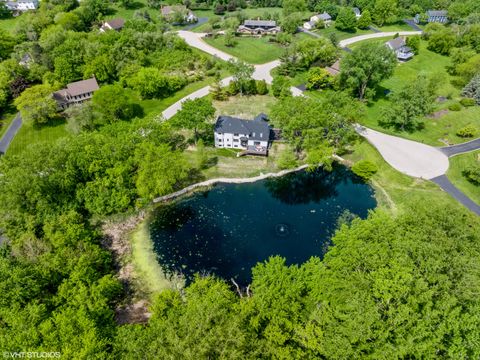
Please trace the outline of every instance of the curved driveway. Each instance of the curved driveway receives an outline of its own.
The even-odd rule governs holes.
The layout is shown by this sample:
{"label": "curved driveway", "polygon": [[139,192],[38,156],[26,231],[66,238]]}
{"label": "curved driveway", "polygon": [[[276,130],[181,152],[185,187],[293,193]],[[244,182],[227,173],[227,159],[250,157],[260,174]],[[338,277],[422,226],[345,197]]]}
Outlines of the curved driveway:
{"label": "curved driveway", "polygon": [[413,141],[389,135],[357,125],[356,126],[357,132],[368,140],[371,144],[375,146],[386,161],[393,167],[399,171],[410,176],[429,180],[445,174],[448,169],[449,165],[448,157],[438,149],[434,147]]}

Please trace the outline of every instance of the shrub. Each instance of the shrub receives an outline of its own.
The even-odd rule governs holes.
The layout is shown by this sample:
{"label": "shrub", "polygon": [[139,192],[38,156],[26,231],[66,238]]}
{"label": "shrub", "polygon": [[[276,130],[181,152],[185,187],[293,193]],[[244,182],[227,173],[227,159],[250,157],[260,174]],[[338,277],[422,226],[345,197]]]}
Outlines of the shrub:
{"label": "shrub", "polygon": [[462,108],[460,104],[461,103],[456,103],[452,104],[447,108],[451,111],[460,111]]}
{"label": "shrub", "polygon": [[367,160],[361,160],[353,165],[352,167],[352,171],[358,176],[367,181],[371,179],[371,178],[378,170],[378,169],[377,165]]}
{"label": "shrub", "polygon": [[267,84],[266,84],[265,80],[259,80],[257,81],[256,82],[256,91],[258,95],[266,95],[268,92]]}
{"label": "shrub", "polygon": [[475,165],[477,166],[471,166],[463,171],[463,175],[467,178],[467,180],[475,184],[476,185],[480,185],[480,165]]}
{"label": "shrub", "polygon": [[465,107],[470,107],[475,105],[476,104],[475,99],[471,98],[462,98],[460,101],[461,105],[463,105]]}
{"label": "shrub", "polygon": [[460,129],[456,132],[456,135],[463,138],[468,138],[473,137],[478,133],[478,129],[475,127],[471,125],[469,125]]}

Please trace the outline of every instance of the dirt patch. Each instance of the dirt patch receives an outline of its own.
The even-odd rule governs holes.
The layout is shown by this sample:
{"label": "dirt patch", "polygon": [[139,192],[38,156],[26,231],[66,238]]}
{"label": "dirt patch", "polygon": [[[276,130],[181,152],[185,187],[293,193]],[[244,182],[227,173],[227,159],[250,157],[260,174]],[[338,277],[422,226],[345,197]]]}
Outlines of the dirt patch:
{"label": "dirt patch", "polygon": [[118,325],[128,324],[143,324],[147,323],[152,314],[148,310],[149,303],[145,300],[141,300],[137,302],[116,309],[115,319]]}
{"label": "dirt patch", "polygon": [[432,119],[437,119],[449,113],[449,110],[447,109],[443,109],[441,110],[440,110],[428,115],[427,118]]}

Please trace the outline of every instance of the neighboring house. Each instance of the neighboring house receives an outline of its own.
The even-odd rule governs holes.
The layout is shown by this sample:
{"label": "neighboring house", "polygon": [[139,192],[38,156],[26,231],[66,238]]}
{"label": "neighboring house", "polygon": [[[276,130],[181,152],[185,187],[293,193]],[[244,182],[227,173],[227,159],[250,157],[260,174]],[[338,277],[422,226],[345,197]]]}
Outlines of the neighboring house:
{"label": "neighboring house", "polygon": [[243,149],[249,154],[267,156],[271,138],[272,131],[267,121],[267,116],[264,114],[260,114],[252,120],[247,120],[226,116],[219,116],[214,127],[214,131],[215,147],[220,148],[230,148]]}
{"label": "neighboring house", "polygon": [[[429,24],[434,22],[443,24],[448,22],[448,15],[447,11],[443,10],[430,10],[426,12],[426,20]],[[417,14],[414,19],[415,23],[417,23],[417,24],[421,22],[421,18],[420,14]]]}
{"label": "neighboring house", "polygon": [[53,97],[56,101],[60,110],[63,110],[74,104],[79,104],[91,99],[95,91],[99,89],[99,87],[95,77],[89,79],[75,82],[68,84],[66,88],[60,90],[53,93]]}
{"label": "neighboring house", "polygon": [[111,30],[119,31],[124,27],[125,21],[123,18],[117,18],[115,19],[105,20],[100,28],[100,32],[105,32]]}
{"label": "neighboring house", "polygon": [[7,1],[5,2],[7,9],[8,9],[14,12],[22,12],[30,10],[34,10],[38,8],[39,4],[39,0],[19,0],[15,1]]}
{"label": "neighboring house", "polygon": [[242,34],[259,35],[272,34],[276,34],[280,32],[280,28],[275,21],[271,20],[245,20],[243,25],[241,25],[237,28],[237,32]]}
{"label": "neighboring house", "polygon": [[355,7],[353,8],[353,12],[354,12],[357,19],[359,19],[361,16],[361,12],[359,8]]}
{"label": "neighboring house", "polygon": [[411,59],[414,55],[414,53],[411,48],[408,47],[404,38],[402,37],[397,37],[397,38],[390,40],[384,44],[393,51],[394,51],[396,55],[398,60],[405,61]]}
{"label": "neighboring house", "polygon": [[330,75],[335,76],[340,73],[340,60],[337,60],[335,63],[330,66],[325,68],[325,69]]}
{"label": "neighboring house", "polygon": [[23,55],[18,64],[21,66],[26,67],[24,68],[29,68],[32,63],[34,63],[34,61],[30,54],[26,53],[27,54]]}
{"label": "neighboring house", "polygon": [[317,23],[321,21],[324,23],[325,27],[329,27],[331,24],[332,19],[331,16],[327,13],[325,12],[321,14],[314,15],[310,17],[310,21],[304,23],[303,27],[308,30],[314,29]]}
{"label": "neighboring house", "polygon": [[175,14],[178,13],[184,14],[184,22],[187,23],[194,23],[198,21],[198,18],[194,15],[192,11],[186,8],[186,6],[182,5],[173,5],[171,6],[162,6],[161,9],[161,13],[162,15],[167,21],[171,22],[175,20]]}

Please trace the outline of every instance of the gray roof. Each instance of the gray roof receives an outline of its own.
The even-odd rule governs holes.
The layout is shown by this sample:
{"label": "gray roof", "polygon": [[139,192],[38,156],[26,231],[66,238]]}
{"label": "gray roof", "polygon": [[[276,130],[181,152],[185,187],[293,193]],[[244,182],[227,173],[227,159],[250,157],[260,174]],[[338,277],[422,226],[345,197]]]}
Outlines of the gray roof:
{"label": "gray roof", "polygon": [[331,16],[327,13],[325,12],[316,16],[320,17],[319,18],[325,21],[326,20],[331,20]]}
{"label": "gray roof", "polygon": [[397,38],[390,40],[386,43],[388,43],[392,49],[397,50],[407,45],[406,44],[405,39],[401,37],[397,37]]}
{"label": "gray roof", "polygon": [[74,96],[83,94],[95,91],[99,89],[99,87],[95,77],[89,79],[75,82],[68,84],[67,85],[66,91],[67,91],[69,95]]}
{"label": "gray roof", "polygon": [[244,26],[251,27],[275,27],[276,25],[276,21],[270,20],[245,20],[244,22]]}
{"label": "gray roof", "polygon": [[445,10],[431,10],[427,11],[427,13],[428,16],[440,17],[447,16],[447,11]]}
{"label": "gray roof", "polygon": [[356,15],[360,15],[361,13],[360,9],[358,7],[354,7],[353,10]]}
{"label": "gray roof", "polygon": [[228,116],[223,115],[218,117],[215,125],[214,129],[216,133],[248,134],[250,139],[268,141],[270,137],[270,127],[267,121],[266,122],[267,116],[264,114],[260,114],[253,120],[246,120]]}

